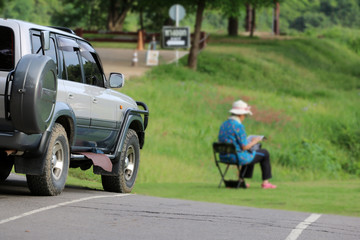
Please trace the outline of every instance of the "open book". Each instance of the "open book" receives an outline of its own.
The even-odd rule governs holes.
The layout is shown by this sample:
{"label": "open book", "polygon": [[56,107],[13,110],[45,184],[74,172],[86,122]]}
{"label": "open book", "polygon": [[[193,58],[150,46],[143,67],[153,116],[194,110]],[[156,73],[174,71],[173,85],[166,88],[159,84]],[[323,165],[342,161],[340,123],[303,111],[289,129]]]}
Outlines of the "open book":
{"label": "open book", "polygon": [[[257,137],[261,137],[261,140],[266,140],[266,137],[262,135],[249,135],[247,138],[248,143],[252,141],[252,139],[256,138]],[[256,144],[249,150],[254,151],[261,149],[261,144],[260,142]]]}

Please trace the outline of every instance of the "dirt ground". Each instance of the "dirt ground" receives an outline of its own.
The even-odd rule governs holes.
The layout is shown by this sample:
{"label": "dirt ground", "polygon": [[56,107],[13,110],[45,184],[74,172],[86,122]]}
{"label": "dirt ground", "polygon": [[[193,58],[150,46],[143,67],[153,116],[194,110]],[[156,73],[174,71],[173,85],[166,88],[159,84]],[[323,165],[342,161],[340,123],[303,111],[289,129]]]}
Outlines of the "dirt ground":
{"label": "dirt ground", "polygon": [[[140,76],[147,71],[151,69],[151,66],[146,66],[146,50],[140,51],[136,51],[138,61],[136,66],[132,66],[135,50],[129,49],[124,49],[102,48],[96,48],[96,50],[100,56],[104,69],[107,78],[111,72],[116,72],[124,74],[126,79],[128,80],[134,77]],[[175,50],[159,50],[159,64],[164,64],[174,62],[176,59],[176,55]],[[189,53],[187,51],[179,51],[179,56],[180,58]]]}

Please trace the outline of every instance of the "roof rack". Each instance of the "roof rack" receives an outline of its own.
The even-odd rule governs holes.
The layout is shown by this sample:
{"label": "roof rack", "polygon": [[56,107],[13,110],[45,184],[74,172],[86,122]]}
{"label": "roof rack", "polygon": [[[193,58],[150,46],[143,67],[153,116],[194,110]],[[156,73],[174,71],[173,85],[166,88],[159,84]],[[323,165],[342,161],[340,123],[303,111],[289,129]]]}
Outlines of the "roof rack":
{"label": "roof rack", "polygon": [[52,28],[53,28],[67,32],[75,35],[77,34],[71,29],[66,27],[53,26],[49,26]]}

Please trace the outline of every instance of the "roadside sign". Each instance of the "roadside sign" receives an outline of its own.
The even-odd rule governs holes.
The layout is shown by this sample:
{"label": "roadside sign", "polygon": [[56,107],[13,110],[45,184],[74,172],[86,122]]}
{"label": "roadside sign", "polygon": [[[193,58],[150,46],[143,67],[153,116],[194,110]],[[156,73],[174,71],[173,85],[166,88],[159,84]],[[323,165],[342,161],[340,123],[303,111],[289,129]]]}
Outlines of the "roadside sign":
{"label": "roadside sign", "polygon": [[172,20],[176,21],[176,26],[178,26],[178,22],[184,18],[186,14],[186,12],[183,6],[179,4],[173,4],[169,10],[169,15]]}
{"label": "roadside sign", "polygon": [[159,61],[159,51],[153,50],[149,50],[147,51],[146,60],[146,65],[149,66],[154,66],[158,65]]}
{"label": "roadside sign", "polygon": [[190,46],[190,28],[188,27],[178,27],[164,26],[162,30],[162,44],[163,48],[189,48]]}

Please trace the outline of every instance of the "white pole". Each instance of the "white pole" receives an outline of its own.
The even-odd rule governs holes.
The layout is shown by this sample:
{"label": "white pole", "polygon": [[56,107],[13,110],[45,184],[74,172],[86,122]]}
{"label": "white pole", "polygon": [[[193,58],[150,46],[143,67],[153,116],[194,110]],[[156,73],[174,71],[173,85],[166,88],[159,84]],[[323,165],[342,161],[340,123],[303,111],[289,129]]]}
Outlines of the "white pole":
{"label": "white pole", "polygon": [[[175,7],[176,11],[176,15],[175,13],[176,17],[175,17],[176,19],[176,27],[180,26],[179,25],[179,6],[180,5],[176,4],[176,9]],[[178,62],[179,54],[177,47],[176,49],[176,66],[178,66]]]}
{"label": "white pole", "polygon": [[176,20],[176,27],[180,26],[179,25],[179,6],[180,5],[176,4],[176,9],[175,7],[176,11],[176,18],[175,16]]}

